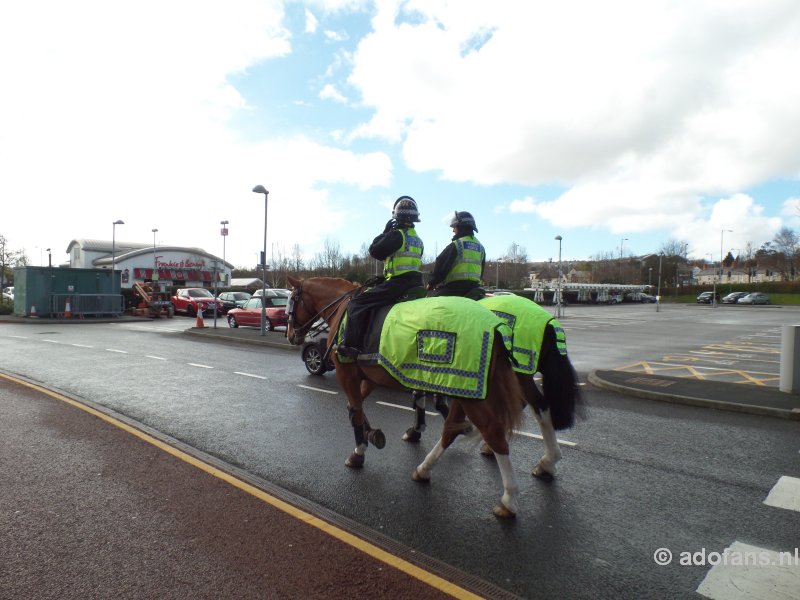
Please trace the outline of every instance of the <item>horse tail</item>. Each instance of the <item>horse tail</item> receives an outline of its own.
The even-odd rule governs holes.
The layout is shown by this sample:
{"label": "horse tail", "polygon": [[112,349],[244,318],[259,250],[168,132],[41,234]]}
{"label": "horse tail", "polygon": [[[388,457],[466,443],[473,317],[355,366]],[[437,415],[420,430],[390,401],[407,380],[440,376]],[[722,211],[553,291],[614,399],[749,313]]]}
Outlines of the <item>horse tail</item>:
{"label": "horse tail", "polygon": [[556,343],[556,332],[550,323],[546,328],[539,363],[538,369],[542,377],[542,388],[545,406],[540,408],[549,409],[554,429],[561,430],[569,428],[574,425],[576,415],[582,415],[584,404],[577,374],[565,350],[561,352]]}
{"label": "horse tail", "polygon": [[523,417],[523,409],[525,405],[525,397],[511,363],[510,356],[505,347],[502,336],[499,332],[495,332],[495,338],[493,346],[489,375],[490,396],[493,409],[498,420],[508,435],[521,426]]}

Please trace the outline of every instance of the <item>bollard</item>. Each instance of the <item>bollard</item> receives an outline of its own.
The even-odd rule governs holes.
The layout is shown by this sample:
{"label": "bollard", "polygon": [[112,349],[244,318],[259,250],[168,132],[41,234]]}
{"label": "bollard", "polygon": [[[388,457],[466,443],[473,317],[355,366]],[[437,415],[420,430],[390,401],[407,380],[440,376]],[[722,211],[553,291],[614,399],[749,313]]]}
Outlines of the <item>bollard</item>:
{"label": "bollard", "polygon": [[792,393],[796,394],[800,393],[800,325],[784,325],[782,329],[781,344],[779,389],[783,392]]}

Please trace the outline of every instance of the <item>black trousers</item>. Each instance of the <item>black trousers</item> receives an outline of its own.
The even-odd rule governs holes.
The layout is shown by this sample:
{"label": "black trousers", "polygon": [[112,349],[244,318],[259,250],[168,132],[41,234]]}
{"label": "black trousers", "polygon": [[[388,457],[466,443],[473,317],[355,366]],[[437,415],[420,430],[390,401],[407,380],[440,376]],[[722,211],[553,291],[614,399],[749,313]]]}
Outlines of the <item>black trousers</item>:
{"label": "black trousers", "polygon": [[380,306],[394,303],[409,290],[416,287],[422,287],[422,274],[417,272],[404,275],[393,277],[369,289],[351,300],[347,309],[347,321],[343,338],[342,345],[362,349],[363,339],[373,310]]}
{"label": "black trousers", "polygon": [[473,299],[478,299],[475,297],[479,293],[480,284],[472,281],[457,281],[437,287],[427,293],[427,297],[456,296],[469,297]]}

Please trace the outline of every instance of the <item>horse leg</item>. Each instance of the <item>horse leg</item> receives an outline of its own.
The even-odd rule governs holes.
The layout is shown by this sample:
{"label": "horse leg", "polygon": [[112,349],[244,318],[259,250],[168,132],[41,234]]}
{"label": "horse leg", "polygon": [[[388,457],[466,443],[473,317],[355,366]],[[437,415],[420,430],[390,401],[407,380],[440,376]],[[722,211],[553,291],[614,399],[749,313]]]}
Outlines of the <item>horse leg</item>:
{"label": "horse leg", "polygon": [[369,385],[363,387],[363,379],[357,379],[354,371],[350,365],[338,365],[336,373],[337,379],[348,399],[348,413],[350,422],[353,429],[356,446],[352,453],[345,462],[346,466],[353,468],[360,468],[364,466],[366,449],[370,441],[379,449],[385,447],[385,435],[378,429],[372,429],[363,410],[363,401],[362,390],[371,391]]}
{"label": "horse leg", "polygon": [[412,427],[406,430],[402,437],[403,441],[416,442],[420,441],[422,432],[426,429],[425,416],[426,398],[425,393],[419,390],[412,391],[412,406],[414,413],[414,421]]}
{"label": "horse leg", "polygon": [[461,403],[454,399],[453,405],[448,412],[448,416],[445,422],[440,440],[423,461],[415,470],[412,475],[412,479],[416,481],[430,481],[430,473],[432,469],[441,457],[447,447],[449,447],[458,435],[463,432],[463,424],[465,417],[464,409]]}
{"label": "horse leg", "polygon": [[558,445],[555,432],[549,410],[545,410],[540,412],[535,412],[535,416],[538,421],[545,447],[545,453],[531,472],[533,476],[550,481],[555,475],[557,470],[556,464],[561,458],[561,452]]}
{"label": "horse leg", "polygon": [[517,498],[519,493],[519,489],[514,471],[510,461],[510,449],[503,427],[492,417],[488,408],[481,403],[473,403],[467,413],[469,420],[478,428],[490,450],[495,455],[503,483],[503,494],[499,504],[494,507],[493,512],[498,518],[514,518],[518,510]]}

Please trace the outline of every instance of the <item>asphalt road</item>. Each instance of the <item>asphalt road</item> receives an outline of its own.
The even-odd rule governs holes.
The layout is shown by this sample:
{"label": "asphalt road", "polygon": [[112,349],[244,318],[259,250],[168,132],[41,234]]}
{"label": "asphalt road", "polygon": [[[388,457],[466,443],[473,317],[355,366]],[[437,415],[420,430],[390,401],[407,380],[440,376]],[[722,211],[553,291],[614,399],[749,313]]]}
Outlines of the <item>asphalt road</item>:
{"label": "asphalt road", "polygon": [[[371,422],[385,430],[389,443],[383,451],[369,448],[365,470],[352,472],[343,465],[354,444],[344,401],[332,376],[308,376],[295,351],[211,343],[183,335],[188,319],[87,326],[45,324],[0,326],[1,369],[21,375],[110,408],[264,480],[280,486],[410,547],[524,597],[584,598],[590,596],[624,598],[691,597],[710,572],[710,565],[656,565],[652,554],[661,547],[677,552],[722,551],[738,541],[776,551],[793,551],[800,539],[799,514],[763,504],[781,475],[799,476],[800,423],[633,399],[586,387],[589,415],[572,430],[558,435],[565,442],[559,478],[549,485],[528,475],[543,449],[536,438],[517,436],[511,450],[521,489],[521,513],[514,523],[499,523],[490,512],[502,489],[494,461],[478,455],[476,445],[460,440],[444,457],[428,486],[412,482],[409,475],[433,445],[440,420],[431,416],[429,431],[418,446],[399,441],[410,420],[407,395],[379,389],[366,405]],[[655,363],[680,365],[666,356],[710,357],[734,363],[710,369],[775,375],[779,365],[769,350],[778,344],[780,325],[799,316],[800,312],[773,308],[662,307],[625,305],[610,307],[568,307],[564,323],[572,359],[584,381],[588,370]],[[702,354],[758,340],[759,351],[736,357]],[[524,431],[537,433],[531,418]]]}

